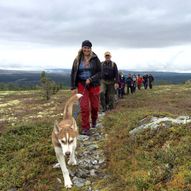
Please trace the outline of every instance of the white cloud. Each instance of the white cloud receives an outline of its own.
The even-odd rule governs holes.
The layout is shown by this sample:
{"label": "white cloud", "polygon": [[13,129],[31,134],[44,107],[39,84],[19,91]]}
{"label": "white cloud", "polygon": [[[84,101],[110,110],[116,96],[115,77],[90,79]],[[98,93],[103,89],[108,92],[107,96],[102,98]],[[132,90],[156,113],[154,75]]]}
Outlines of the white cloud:
{"label": "white cloud", "polygon": [[15,46],[11,45],[4,46],[0,46],[0,68],[13,69],[27,69],[32,70],[52,68],[71,68],[72,64],[72,60],[76,55],[77,50],[69,48],[67,48],[69,49],[57,47],[59,48],[53,47],[53,48],[45,46],[38,45],[32,44],[21,44],[23,45],[17,43]]}
{"label": "white cloud", "polygon": [[[186,72],[191,71],[190,58],[191,46],[183,46],[163,48],[151,48],[137,49],[115,48],[94,46],[93,51],[97,54],[101,61],[105,60],[104,59],[104,52],[109,50],[112,54],[112,60],[116,62],[119,69],[133,70],[154,71],[167,71]],[[41,45],[35,44],[23,44],[17,43],[16,45],[10,44],[5,45],[7,46],[0,46],[0,69],[20,69],[39,70],[54,68],[66,68],[71,69],[73,61],[76,56],[81,44],[77,47],[71,47],[67,48],[59,47],[49,47]]]}
{"label": "white cloud", "polygon": [[88,39],[92,41],[94,50],[103,61],[103,52],[110,49],[113,55],[113,60],[117,62],[119,67],[124,69],[147,70],[180,71],[191,71],[189,61],[191,58],[189,54],[191,48],[191,13],[191,1],[187,0],[162,0],[158,1],[142,0],[121,0],[123,1],[108,0],[104,1],[100,0],[95,1],[91,0],[71,1],[61,0],[0,0],[0,68],[24,68],[32,69],[55,68],[71,68],[73,60],[83,40]]}

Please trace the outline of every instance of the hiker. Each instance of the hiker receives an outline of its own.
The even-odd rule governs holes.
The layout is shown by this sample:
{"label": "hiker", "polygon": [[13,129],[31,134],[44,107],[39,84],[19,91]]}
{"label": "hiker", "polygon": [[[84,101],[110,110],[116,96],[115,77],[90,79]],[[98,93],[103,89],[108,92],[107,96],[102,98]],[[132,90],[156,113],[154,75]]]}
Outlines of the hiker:
{"label": "hiker", "polygon": [[101,70],[101,65],[100,61],[98,57],[92,50],[92,43],[88,40],[86,40],[82,42],[82,47],[79,51],[77,56],[74,61],[71,73],[71,86],[72,94],[79,93],[83,95],[81,99],[80,98],[81,119],[82,134],[85,135],[89,135],[90,124],[89,117],[91,112],[92,128],[96,128],[96,122],[98,117],[99,103],[100,84]]}
{"label": "hiker", "polygon": [[132,78],[133,80],[133,93],[137,92],[136,91],[137,82],[137,78],[136,74],[133,74]]}
{"label": "hiker", "polygon": [[105,52],[104,57],[105,55],[105,61],[102,62],[101,82],[101,92],[100,96],[101,100],[102,112],[104,112],[108,109],[110,110],[114,108],[114,101],[115,91],[118,87],[118,69],[116,63],[111,60],[111,53],[109,52]]}
{"label": "hiker", "polygon": [[148,74],[145,74],[143,77],[144,90],[145,89],[147,89],[148,85]]}
{"label": "hiker", "polygon": [[133,90],[133,80],[131,74],[128,74],[128,77],[126,79],[127,89],[127,93],[128,95],[130,91],[132,95],[134,93]]}
{"label": "hiker", "polygon": [[125,77],[123,73],[121,71],[119,74],[119,82],[118,95],[119,98],[123,98],[123,97],[125,93],[124,88],[125,90]]}
{"label": "hiker", "polygon": [[149,73],[148,80],[149,84],[149,88],[152,89],[152,82],[154,81],[154,77],[150,74]]}
{"label": "hiker", "polygon": [[142,82],[143,84],[143,78],[139,75],[141,74],[138,74],[137,81],[137,85],[139,90],[141,90]]}

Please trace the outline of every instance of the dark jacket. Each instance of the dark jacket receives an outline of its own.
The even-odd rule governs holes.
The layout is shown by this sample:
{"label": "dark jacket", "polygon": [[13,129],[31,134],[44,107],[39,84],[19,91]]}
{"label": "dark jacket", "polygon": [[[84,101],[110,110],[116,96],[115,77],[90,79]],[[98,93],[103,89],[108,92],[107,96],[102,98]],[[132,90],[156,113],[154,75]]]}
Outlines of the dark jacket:
{"label": "dark jacket", "polygon": [[119,85],[119,88],[124,88],[125,86],[126,80],[124,76],[120,75],[119,76],[119,83],[118,81]]}
{"label": "dark jacket", "polygon": [[148,81],[149,76],[147,74],[143,76],[143,82],[144,84],[149,82]]}
{"label": "dark jacket", "polygon": [[101,79],[108,81],[113,81],[114,83],[118,83],[119,79],[118,74],[118,69],[116,63],[112,62],[114,61],[109,61],[109,63],[108,63],[105,61],[103,61],[102,64]]}
{"label": "dark jacket", "polygon": [[128,87],[134,86],[133,85],[133,81],[132,77],[127,77],[126,79],[126,83]]}
{"label": "dark jacket", "polygon": [[[101,71],[101,64],[99,59],[96,54],[92,52],[90,60],[91,75],[90,80],[91,81],[90,86],[98,86],[100,85]],[[71,89],[76,89],[79,81],[78,76],[78,74],[79,64],[82,58],[82,50],[80,50],[77,57],[75,59],[73,63],[73,65],[71,73]]]}
{"label": "dark jacket", "polygon": [[154,77],[151,75],[148,76],[149,82],[150,83],[154,81]]}

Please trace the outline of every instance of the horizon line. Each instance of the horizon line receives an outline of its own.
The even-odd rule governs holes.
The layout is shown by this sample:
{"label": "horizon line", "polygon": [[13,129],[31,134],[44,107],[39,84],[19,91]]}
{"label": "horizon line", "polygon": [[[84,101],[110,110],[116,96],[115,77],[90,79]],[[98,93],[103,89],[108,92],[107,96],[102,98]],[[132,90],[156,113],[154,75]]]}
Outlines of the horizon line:
{"label": "horizon line", "polygon": [[[18,69],[4,68],[0,68],[0,70],[11,71],[16,71],[31,72],[38,72],[52,70],[72,70],[68,68],[58,68],[42,69],[34,69],[26,68],[20,69],[22,68]],[[154,72],[169,73],[184,73],[191,74],[191,71],[174,71],[158,70],[145,70],[129,69],[123,69],[119,68],[118,71],[123,71],[138,72],[145,72],[143,73],[150,72]]]}

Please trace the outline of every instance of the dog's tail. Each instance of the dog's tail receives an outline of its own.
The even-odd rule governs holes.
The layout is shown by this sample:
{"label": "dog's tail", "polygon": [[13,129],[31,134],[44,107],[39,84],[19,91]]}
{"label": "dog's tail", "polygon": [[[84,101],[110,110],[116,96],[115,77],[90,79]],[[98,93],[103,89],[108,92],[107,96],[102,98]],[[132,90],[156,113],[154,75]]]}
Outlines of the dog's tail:
{"label": "dog's tail", "polygon": [[73,108],[73,104],[84,95],[81,94],[76,94],[72,96],[66,103],[64,110],[63,119],[67,119],[72,117]]}

